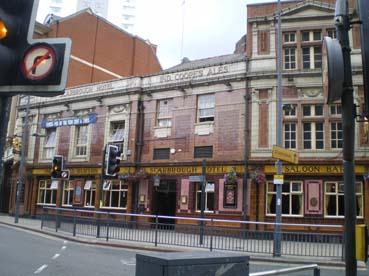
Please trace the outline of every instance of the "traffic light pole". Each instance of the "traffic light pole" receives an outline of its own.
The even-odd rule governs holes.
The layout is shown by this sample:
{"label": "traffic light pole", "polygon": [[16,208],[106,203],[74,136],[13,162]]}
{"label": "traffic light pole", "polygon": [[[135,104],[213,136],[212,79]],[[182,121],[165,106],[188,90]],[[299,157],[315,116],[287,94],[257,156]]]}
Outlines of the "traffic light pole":
{"label": "traffic light pole", "polygon": [[[102,161],[101,168],[100,185],[99,204],[99,212],[101,208],[103,203],[103,187],[104,181],[105,165],[106,149],[106,145],[104,145],[102,152]],[[100,236],[100,219],[101,215],[102,214],[98,213],[97,234],[97,238],[101,237]]]}
{"label": "traffic light pole", "polygon": [[22,191],[22,187],[24,179],[23,175],[23,171],[25,160],[26,150],[27,146],[28,128],[29,107],[30,101],[30,96],[27,96],[26,114],[24,123],[23,128],[22,136],[22,140],[21,157],[18,170],[18,176],[16,188],[16,208],[15,212],[14,223],[18,223],[19,219],[19,211],[20,199],[20,195]]}
{"label": "traffic light pole", "polygon": [[[0,96],[0,133],[7,133],[8,123],[9,119],[10,109],[12,97],[8,96]],[[5,187],[4,178],[4,161],[2,157],[4,156],[5,147],[6,139],[6,135],[1,135],[0,138],[0,192],[0,210],[4,207],[3,204],[3,191]]]}
{"label": "traffic light pole", "polygon": [[346,276],[357,276],[357,263],[355,253],[355,240],[356,210],[355,179],[354,161],[355,139],[355,118],[354,111],[355,109],[353,97],[353,90],[351,64],[351,49],[349,43],[349,39],[350,21],[348,11],[348,4],[346,0],[337,0],[336,3],[335,18],[337,34],[337,38],[341,45],[344,65],[344,81],[342,99],[342,116],[343,138],[343,144],[344,198],[345,229],[344,233],[345,247],[345,256]]}

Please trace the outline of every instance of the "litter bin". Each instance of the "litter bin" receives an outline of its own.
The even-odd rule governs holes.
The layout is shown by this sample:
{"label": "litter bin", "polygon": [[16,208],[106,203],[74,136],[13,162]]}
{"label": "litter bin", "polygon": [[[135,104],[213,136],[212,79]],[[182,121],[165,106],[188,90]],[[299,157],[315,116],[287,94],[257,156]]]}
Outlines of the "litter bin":
{"label": "litter bin", "polygon": [[170,253],[160,253],[140,254],[136,254],[136,276],[190,276],[212,276],[216,275],[221,276],[226,276],[249,275],[249,257],[247,256],[237,254],[218,252],[172,252]]}

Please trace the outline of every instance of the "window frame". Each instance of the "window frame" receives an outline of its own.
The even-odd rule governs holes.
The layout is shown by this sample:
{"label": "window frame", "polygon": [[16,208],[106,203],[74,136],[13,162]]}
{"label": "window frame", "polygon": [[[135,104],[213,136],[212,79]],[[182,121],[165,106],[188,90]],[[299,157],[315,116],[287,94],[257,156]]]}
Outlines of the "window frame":
{"label": "window frame", "polygon": [[[211,93],[213,94],[210,94],[198,95],[197,100],[197,123],[215,122],[215,94]],[[208,101],[206,100],[211,99]]]}
{"label": "window frame", "polygon": [[[324,184],[324,218],[344,218],[344,184],[342,181],[325,181]],[[359,181],[355,181],[355,193],[356,199],[358,206],[356,207],[360,208],[360,212],[355,216],[359,219],[364,218],[364,201],[363,182]],[[336,215],[328,215],[328,211],[330,200],[327,200],[327,196],[335,196],[335,207],[334,205]],[[334,184],[335,186],[335,192],[327,191],[327,186]],[[340,199],[343,206],[340,207]],[[358,190],[358,186],[360,187]]]}
{"label": "window frame", "polygon": [[[56,206],[57,192],[57,186],[56,189],[52,187],[52,180],[50,179],[46,180],[39,180],[38,186],[37,197],[37,205],[54,206]],[[50,200],[48,203],[47,200],[48,196]],[[41,197],[43,198],[41,202]]]}
{"label": "window frame", "polygon": [[62,206],[73,206],[74,187],[74,181],[68,180],[67,181],[63,181],[63,191],[62,202]]}
{"label": "window frame", "polygon": [[173,105],[173,99],[162,99],[157,101],[156,121],[156,126],[159,127],[168,127],[168,128],[172,127],[172,123]]}
{"label": "window frame", "polygon": [[[276,212],[272,213],[271,206],[275,209],[275,202],[277,195],[276,189],[276,185],[282,185],[282,217],[304,217],[304,185],[303,181],[286,181],[282,184],[275,184],[271,181],[267,181],[266,188],[266,216],[276,216]],[[300,204],[299,208],[300,212],[299,214],[294,214],[293,211],[295,204],[292,203],[294,197],[298,196],[300,200],[299,199]],[[288,198],[289,202],[288,207],[289,211],[288,214],[283,212],[283,206],[285,206],[283,203],[285,196],[289,196]],[[294,184],[298,184],[301,188],[297,191],[293,190]],[[284,188],[288,184],[289,186],[288,192]],[[274,188],[270,191],[271,186]],[[272,199],[274,195],[274,200]]]}
{"label": "window frame", "polygon": [[[86,180],[84,187],[84,207],[89,208],[94,208],[96,198],[97,182],[94,180]],[[87,189],[86,187],[87,183],[90,182],[90,185]]]}
{"label": "window frame", "polygon": [[[102,200],[103,202],[102,209],[112,209],[127,210],[128,200],[128,193],[129,187],[127,182],[118,180],[111,180],[110,182],[109,189],[103,189],[103,196]],[[125,202],[125,206],[121,206],[121,201],[123,197],[124,194]],[[113,206],[112,203],[116,198],[117,200],[117,206]],[[109,203],[107,206],[107,202]],[[117,194],[119,195],[114,195]]]}

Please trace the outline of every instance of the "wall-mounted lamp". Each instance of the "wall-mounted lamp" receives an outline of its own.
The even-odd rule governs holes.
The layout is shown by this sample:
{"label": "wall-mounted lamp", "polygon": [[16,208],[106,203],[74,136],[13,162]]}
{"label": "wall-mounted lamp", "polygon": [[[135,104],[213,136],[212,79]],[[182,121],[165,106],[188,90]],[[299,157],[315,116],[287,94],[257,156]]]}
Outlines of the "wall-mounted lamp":
{"label": "wall-mounted lamp", "polygon": [[145,201],[145,195],[143,194],[142,193],[139,197],[139,199],[140,203],[144,203]]}
{"label": "wall-mounted lamp", "polygon": [[230,82],[226,82],[225,85],[227,88],[227,92],[232,92],[233,90],[232,84]]}
{"label": "wall-mounted lamp", "polygon": [[181,87],[180,89],[179,87],[179,91],[183,93],[185,95],[187,91],[186,92],[185,88]]}
{"label": "wall-mounted lamp", "polygon": [[103,101],[102,97],[98,97],[97,99],[96,97],[96,100],[99,104],[100,106],[103,105]]}
{"label": "wall-mounted lamp", "polygon": [[70,105],[67,103],[64,104],[64,105],[67,109],[68,112],[70,109]]}
{"label": "wall-mounted lamp", "polygon": [[170,151],[171,154],[173,154],[177,151],[176,150],[175,148],[171,148]]}

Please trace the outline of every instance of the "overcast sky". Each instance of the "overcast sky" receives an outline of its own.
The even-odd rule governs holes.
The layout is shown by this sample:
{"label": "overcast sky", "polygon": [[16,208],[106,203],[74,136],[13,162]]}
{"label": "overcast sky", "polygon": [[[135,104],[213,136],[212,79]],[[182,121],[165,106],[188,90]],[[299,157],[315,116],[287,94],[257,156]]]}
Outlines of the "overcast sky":
{"label": "overcast sky", "polygon": [[[251,3],[276,2],[272,0],[136,0],[136,11],[135,34],[143,39],[147,39],[152,43],[158,46],[157,52],[161,65],[165,69],[180,63],[183,57],[187,57],[191,60],[199,59],[233,53],[235,47],[235,43],[246,33],[246,5]],[[39,10],[43,8],[41,0]]]}

